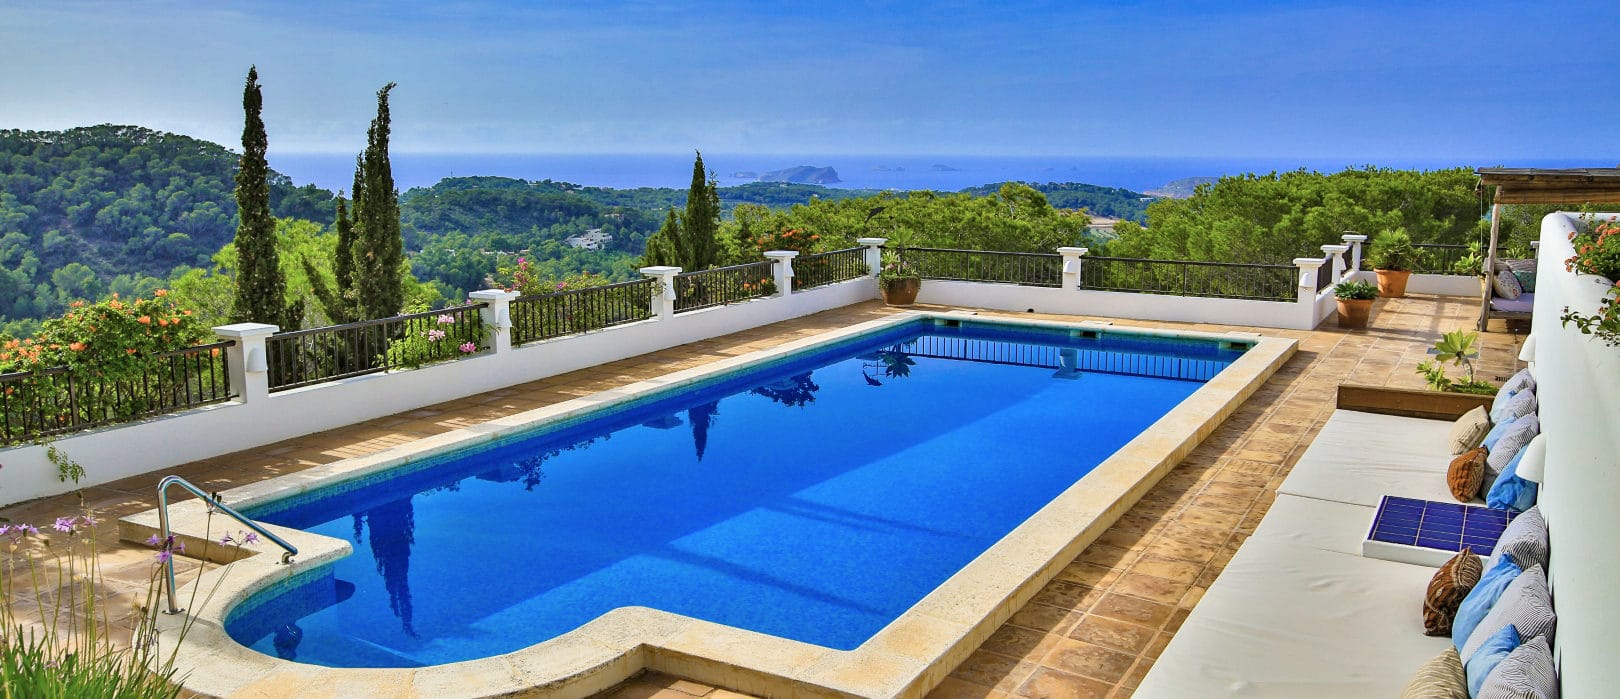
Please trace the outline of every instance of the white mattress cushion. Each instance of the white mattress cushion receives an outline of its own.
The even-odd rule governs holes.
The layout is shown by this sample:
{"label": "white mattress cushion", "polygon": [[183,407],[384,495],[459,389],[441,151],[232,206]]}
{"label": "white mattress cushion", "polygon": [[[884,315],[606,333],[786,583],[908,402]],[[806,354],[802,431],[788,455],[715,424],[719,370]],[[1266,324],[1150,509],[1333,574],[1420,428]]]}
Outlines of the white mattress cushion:
{"label": "white mattress cushion", "polygon": [[1171,641],[1133,696],[1144,698],[1221,697],[1397,697],[1414,671],[1450,644],[1449,638],[1424,636],[1421,615],[1423,594],[1434,569],[1371,559],[1255,535],[1244,544]]}
{"label": "white mattress cushion", "polygon": [[1370,531],[1376,508],[1284,494],[1279,494],[1249,540],[1262,538],[1357,556],[1362,554],[1364,541]]}
{"label": "white mattress cushion", "polygon": [[1336,410],[1278,489],[1279,493],[1372,507],[1376,507],[1384,495],[1392,495],[1444,502],[1455,502],[1447,486],[1446,471],[1451,459],[1449,435],[1453,422]]}

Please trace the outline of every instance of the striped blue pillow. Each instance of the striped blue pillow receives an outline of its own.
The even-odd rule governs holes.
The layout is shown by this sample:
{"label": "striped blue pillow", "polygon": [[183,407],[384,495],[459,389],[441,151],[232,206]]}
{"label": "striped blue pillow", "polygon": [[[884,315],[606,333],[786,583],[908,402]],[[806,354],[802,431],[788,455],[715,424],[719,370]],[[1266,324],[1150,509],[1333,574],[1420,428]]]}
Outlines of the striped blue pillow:
{"label": "striped blue pillow", "polygon": [[1524,697],[1543,697],[1550,698],[1560,696],[1560,688],[1549,641],[1544,637],[1538,637],[1520,645],[1508,654],[1487,676],[1477,694],[1477,699],[1516,699]]}
{"label": "striped blue pillow", "polygon": [[1520,567],[1511,556],[1504,556],[1491,568],[1487,569],[1481,578],[1460,604],[1453,625],[1452,634],[1453,644],[1461,652],[1474,630],[1486,616],[1508,585],[1522,572]]}
{"label": "striped blue pillow", "polygon": [[1509,624],[1491,636],[1474,655],[1465,661],[1465,671],[1470,697],[1478,698],[1482,688],[1488,677],[1508,655],[1521,644],[1517,631]]}

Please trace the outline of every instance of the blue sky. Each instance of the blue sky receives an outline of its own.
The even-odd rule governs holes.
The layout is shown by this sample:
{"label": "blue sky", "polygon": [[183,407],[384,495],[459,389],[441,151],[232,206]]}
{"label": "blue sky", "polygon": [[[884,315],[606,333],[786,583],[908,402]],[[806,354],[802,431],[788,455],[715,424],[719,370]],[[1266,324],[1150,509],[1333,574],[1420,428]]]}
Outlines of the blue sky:
{"label": "blue sky", "polygon": [[284,152],[360,151],[378,86],[397,81],[393,102],[396,152],[582,153],[625,152],[839,153],[1267,157],[1450,158],[1507,162],[1517,158],[1589,158],[1595,166],[1620,163],[1620,44],[1620,2],[1233,3],[955,2],[680,3],[378,2],[0,2],[0,128],[54,128],[101,123],[133,123],[234,144],[241,132],[240,86],[248,64],[259,66],[272,149]]}

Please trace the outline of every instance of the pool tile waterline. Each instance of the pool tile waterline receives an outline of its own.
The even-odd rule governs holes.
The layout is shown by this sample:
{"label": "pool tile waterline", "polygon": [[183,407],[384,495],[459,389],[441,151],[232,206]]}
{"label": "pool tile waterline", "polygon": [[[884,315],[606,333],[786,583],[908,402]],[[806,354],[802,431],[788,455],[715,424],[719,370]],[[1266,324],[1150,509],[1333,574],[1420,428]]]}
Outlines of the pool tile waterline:
{"label": "pool tile waterline", "polygon": [[[1056,579],[1092,589],[1068,610],[1031,601],[975,652],[1011,660],[1004,671],[966,676],[968,662],[938,685],[937,696],[1031,695],[1041,689],[1067,689],[1080,696],[1128,696],[1191,607],[1163,605],[1110,591],[1113,584],[1143,552],[1205,566],[1195,587],[1207,587],[1269,505],[1279,481],[1317,432],[1332,404],[1322,401],[1340,381],[1420,388],[1423,380],[1411,372],[1439,332],[1470,325],[1477,308],[1469,299],[1418,296],[1379,302],[1369,332],[1344,333],[1327,325],[1315,332],[1263,331],[1300,340],[1300,352],[1240,409],[1104,535],[1113,544],[1098,542],[1061,571]],[[214,477],[212,488],[225,489],[339,460],[332,452],[354,448],[374,453],[376,445],[359,446],[379,430],[414,440],[519,412],[511,403],[521,399],[550,404],[587,392],[582,386],[602,378],[589,372],[577,372],[171,469],[195,481]],[[893,311],[865,303],[598,367],[642,379],[883,316]],[[1040,683],[1030,682],[1059,636],[1076,633],[1076,641],[1108,646],[1080,627],[1087,618],[1133,625],[1132,634],[1154,634],[1125,676],[1102,692],[1094,680],[1050,667]],[[109,520],[154,507],[153,474],[84,490],[83,497],[63,496],[13,506],[0,513],[13,521],[45,521],[91,507]],[[106,585],[125,590],[144,590],[150,573],[149,550],[117,541],[116,527],[102,526],[96,533],[104,556],[130,560],[108,570]],[[1204,494],[1251,500],[1242,531],[1184,524],[1176,517]],[[1480,374],[1488,379],[1512,374],[1518,339],[1495,325],[1483,338]],[[689,682],[677,695],[667,685],[675,680],[652,673],[624,686],[619,696],[736,696],[729,692]],[[1298,436],[1294,446],[1276,463],[1237,458],[1247,438],[1262,431]],[[1224,332],[1247,327],[1113,321],[1119,325],[1148,325]],[[182,578],[196,570],[196,561],[179,559]],[[281,689],[291,695],[299,688],[290,684]]]}

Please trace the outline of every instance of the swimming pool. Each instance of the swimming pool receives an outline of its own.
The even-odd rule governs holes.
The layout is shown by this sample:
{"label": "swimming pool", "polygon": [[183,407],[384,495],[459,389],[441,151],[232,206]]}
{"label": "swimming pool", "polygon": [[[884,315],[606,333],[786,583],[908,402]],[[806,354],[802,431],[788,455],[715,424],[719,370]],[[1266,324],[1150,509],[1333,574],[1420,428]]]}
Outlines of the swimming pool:
{"label": "swimming pool", "polygon": [[945,319],[919,319],[575,418],[495,442],[246,509],[256,519],[349,541],[355,553],[314,574],[260,593],[233,609],[224,626],[233,639],[268,655],[304,663],[340,667],[416,667],[500,655],[557,637],[617,607],[642,606],[838,650],[857,648],[1237,359],[1253,340],[1190,339]]}

